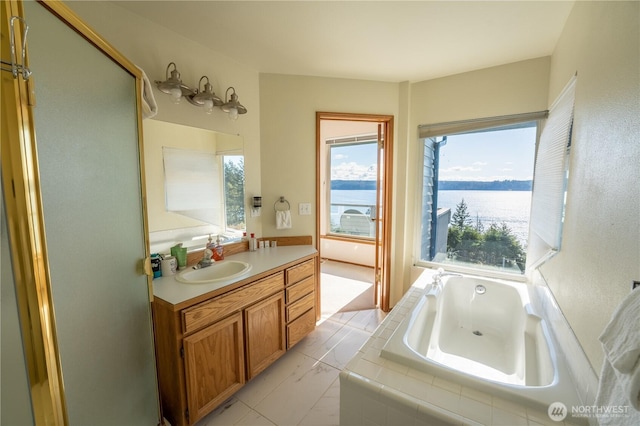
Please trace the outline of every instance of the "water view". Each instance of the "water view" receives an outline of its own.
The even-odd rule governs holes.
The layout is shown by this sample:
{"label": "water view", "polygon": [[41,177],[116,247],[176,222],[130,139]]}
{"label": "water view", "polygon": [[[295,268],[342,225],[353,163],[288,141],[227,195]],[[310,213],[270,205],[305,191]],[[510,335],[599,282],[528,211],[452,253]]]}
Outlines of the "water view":
{"label": "water view", "polygon": [[[455,211],[457,204],[464,199],[474,224],[480,221],[486,230],[491,223],[501,224],[504,222],[524,246],[528,238],[529,217],[531,202],[531,191],[491,191],[469,190],[441,190],[438,194],[438,208],[451,208],[452,215]],[[331,190],[332,205],[331,212],[331,220],[332,226],[339,226],[341,214],[348,209],[355,209],[369,216],[371,207],[376,205],[376,190]]]}

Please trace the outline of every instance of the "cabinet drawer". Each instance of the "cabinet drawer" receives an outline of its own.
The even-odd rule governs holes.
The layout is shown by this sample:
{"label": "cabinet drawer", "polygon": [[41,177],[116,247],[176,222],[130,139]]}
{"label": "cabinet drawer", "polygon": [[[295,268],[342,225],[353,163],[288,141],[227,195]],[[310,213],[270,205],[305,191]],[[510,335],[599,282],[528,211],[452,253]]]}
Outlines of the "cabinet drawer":
{"label": "cabinet drawer", "polygon": [[298,317],[303,313],[308,310],[315,306],[315,293],[311,293],[294,303],[287,306],[286,309],[286,321],[289,322]]}
{"label": "cabinet drawer", "polygon": [[314,276],[306,278],[299,282],[293,285],[286,288],[286,303],[288,304],[292,303],[296,301],[315,290],[315,283]]}
{"label": "cabinet drawer", "polygon": [[287,327],[287,348],[288,350],[315,328],[315,308],[313,308],[292,322]]}
{"label": "cabinet drawer", "polygon": [[289,285],[293,284],[299,281],[304,278],[311,276],[315,273],[315,266],[314,259],[312,259],[303,263],[290,268],[286,270],[286,284]]}
{"label": "cabinet drawer", "polygon": [[189,333],[194,331],[243,308],[276,292],[284,288],[284,273],[280,272],[245,286],[239,289],[186,309],[182,311],[182,327],[184,333]]}

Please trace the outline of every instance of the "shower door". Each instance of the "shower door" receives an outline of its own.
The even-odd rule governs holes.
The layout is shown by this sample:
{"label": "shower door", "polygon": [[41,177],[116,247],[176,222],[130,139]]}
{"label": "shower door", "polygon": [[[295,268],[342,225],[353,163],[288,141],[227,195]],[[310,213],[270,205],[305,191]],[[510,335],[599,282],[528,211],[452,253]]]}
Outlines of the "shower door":
{"label": "shower door", "polygon": [[[141,82],[133,66],[94,34],[62,3],[22,2],[25,21],[29,24],[27,56],[35,90],[35,107],[29,107],[25,99],[19,108],[28,109],[33,121],[31,132],[26,134],[26,145],[32,142],[34,158],[25,159],[35,163],[36,177],[27,184],[40,202],[41,216],[32,218],[43,226],[41,253],[34,254],[34,263],[42,262],[47,280],[36,281],[36,286],[48,285],[50,301],[40,301],[41,315],[51,315],[52,334],[43,338],[53,340],[53,358],[57,358],[62,382],[61,399],[66,423],[81,425],[155,425],[160,421],[150,303],[150,280],[142,271],[143,261],[148,255],[140,138],[140,115],[137,92]],[[33,95],[27,101],[33,105]]]}

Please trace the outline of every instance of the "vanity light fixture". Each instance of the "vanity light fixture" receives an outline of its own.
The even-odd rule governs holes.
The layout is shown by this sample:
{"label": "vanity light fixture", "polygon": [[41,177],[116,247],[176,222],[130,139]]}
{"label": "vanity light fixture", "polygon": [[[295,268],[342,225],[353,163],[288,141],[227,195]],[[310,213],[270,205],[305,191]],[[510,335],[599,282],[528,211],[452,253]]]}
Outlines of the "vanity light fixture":
{"label": "vanity light fixture", "polygon": [[[235,87],[229,87],[226,92],[225,97],[225,103],[220,107],[223,111],[229,114],[229,118],[235,120],[238,118],[238,114],[243,114],[247,113],[247,109],[242,105],[238,101],[238,96],[235,91]],[[230,101],[228,95],[230,90],[233,90]]]}
{"label": "vanity light fixture", "polygon": [[[174,103],[180,103],[181,98],[195,95],[197,93],[181,82],[180,75],[174,62],[170,62],[166,71],[166,81],[155,81],[158,89],[164,93],[171,95]],[[169,77],[169,72],[171,66],[174,67]]]}
{"label": "vanity light fixture", "polygon": [[[219,106],[223,105],[222,99],[215,94],[207,76],[204,76],[200,79],[196,93],[192,96],[188,96],[187,99],[194,105],[204,107],[206,113],[210,115],[213,111],[214,106]],[[204,86],[204,89],[200,89],[203,78],[207,80]]]}
{"label": "vanity light fixture", "polygon": [[[247,109],[239,101],[234,87],[229,87],[226,92],[224,101],[214,93],[213,88],[207,76],[202,76],[199,81],[197,89],[193,89],[181,82],[180,75],[174,62],[170,62],[166,70],[166,80],[162,81],[156,80],[155,82],[159,90],[171,96],[174,103],[178,104],[184,96],[193,106],[204,107],[206,113],[211,114],[216,106],[221,108],[224,112],[228,113],[230,119],[236,120],[239,114],[247,114]],[[202,88],[202,83],[205,79],[204,88]]]}

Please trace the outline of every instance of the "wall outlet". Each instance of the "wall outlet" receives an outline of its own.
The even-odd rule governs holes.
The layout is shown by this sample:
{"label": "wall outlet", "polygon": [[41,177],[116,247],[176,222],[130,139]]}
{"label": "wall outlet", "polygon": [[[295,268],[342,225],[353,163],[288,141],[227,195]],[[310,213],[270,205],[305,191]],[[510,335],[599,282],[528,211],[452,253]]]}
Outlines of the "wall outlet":
{"label": "wall outlet", "polygon": [[634,280],[633,282],[632,280],[632,290],[640,286],[640,281],[638,281]]}
{"label": "wall outlet", "polygon": [[299,215],[311,215],[311,203],[299,203]]}

